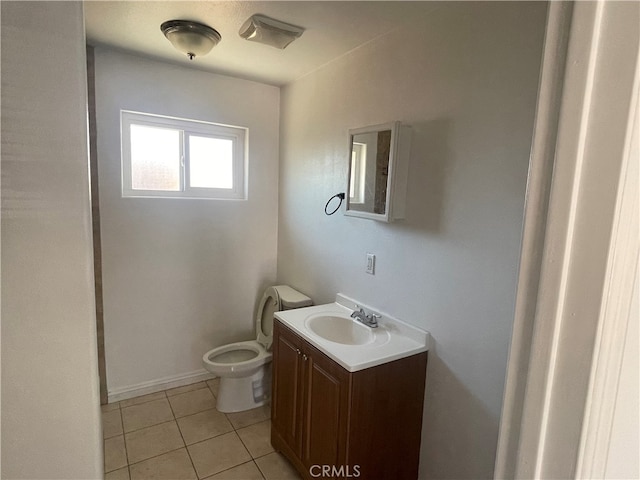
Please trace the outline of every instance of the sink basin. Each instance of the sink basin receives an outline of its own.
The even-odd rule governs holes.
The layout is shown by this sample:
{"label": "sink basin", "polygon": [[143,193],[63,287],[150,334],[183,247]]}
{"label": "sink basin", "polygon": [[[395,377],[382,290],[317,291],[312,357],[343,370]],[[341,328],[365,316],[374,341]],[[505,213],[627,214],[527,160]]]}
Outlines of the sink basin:
{"label": "sink basin", "polygon": [[306,327],[312,332],[320,337],[333,342],[345,345],[363,345],[371,343],[375,340],[375,336],[371,328],[360,324],[352,319],[347,317],[328,315],[316,315],[307,319],[305,323]]}
{"label": "sink basin", "polygon": [[[274,317],[284,327],[299,335],[303,340],[323,353],[350,372],[355,372],[422,352],[427,351],[430,338],[430,334],[357,301],[338,294],[334,303],[287,310],[274,313]],[[350,317],[354,311],[360,308],[373,313],[375,311],[382,316],[378,321],[378,328],[370,328]]]}

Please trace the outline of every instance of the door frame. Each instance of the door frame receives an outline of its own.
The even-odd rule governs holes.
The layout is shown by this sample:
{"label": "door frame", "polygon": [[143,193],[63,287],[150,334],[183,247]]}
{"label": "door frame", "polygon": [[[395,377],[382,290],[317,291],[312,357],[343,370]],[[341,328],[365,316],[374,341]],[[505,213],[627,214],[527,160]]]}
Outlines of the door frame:
{"label": "door frame", "polygon": [[[614,394],[597,387],[602,371],[601,359],[610,357],[625,336],[616,333],[627,329],[614,312],[628,309],[636,265],[628,260],[638,256],[638,236],[628,215],[637,215],[637,201],[637,178],[631,178],[626,169],[637,160],[630,146],[634,124],[632,104],[637,106],[639,38],[637,21],[639,5],[635,2],[550,2],[523,230],[523,241],[514,322],[494,478],[569,478],[592,475],[597,471],[584,462],[593,453],[595,429],[603,427],[594,420],[600,406]],[[616,363],[612,360],[607,366],[608,375],[616,376]],[[615,334],[616,344],[606,345],[606,336]],[[607,442],[600,442],[600,459]]]}

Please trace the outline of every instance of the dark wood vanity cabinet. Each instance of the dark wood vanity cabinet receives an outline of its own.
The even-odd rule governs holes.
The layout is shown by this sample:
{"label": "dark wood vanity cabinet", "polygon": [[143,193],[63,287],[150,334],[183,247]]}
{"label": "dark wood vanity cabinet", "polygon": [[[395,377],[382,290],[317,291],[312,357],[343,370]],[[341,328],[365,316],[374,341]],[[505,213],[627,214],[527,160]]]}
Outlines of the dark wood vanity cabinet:
{"label": "dark wood vanity cabinet", "polygon": [[286,456],[304,478],[417,479],[418,471],[424,389],[427,356],[426,352],[352,373],[345,369],[276,319],[274,325],[273,357],[272,442],[274,448]]}

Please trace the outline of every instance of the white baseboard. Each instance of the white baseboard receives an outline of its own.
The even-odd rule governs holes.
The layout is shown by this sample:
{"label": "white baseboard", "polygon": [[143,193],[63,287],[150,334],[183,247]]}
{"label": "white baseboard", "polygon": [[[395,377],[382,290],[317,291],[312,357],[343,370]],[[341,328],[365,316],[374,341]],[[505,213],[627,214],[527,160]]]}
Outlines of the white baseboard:
{"label": "white baseboard", "polygon": [[169,389],[187,385],[198,382],[215,378],[214,375],[203,369],[175,376],[166,377],[133,385],[113,389],[109,389],[108,394],[108,403],[113,403],[118,401]]}

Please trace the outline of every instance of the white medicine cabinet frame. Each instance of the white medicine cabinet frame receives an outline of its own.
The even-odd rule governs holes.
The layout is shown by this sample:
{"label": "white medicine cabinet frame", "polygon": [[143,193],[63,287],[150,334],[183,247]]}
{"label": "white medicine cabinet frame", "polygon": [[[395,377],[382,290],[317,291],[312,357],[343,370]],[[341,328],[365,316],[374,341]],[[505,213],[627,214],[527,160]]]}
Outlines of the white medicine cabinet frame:
{"label": "white medicine cabinet frame", "polygon": [[345,215],[387,222],[405,218],[405,209],[411,137],[411,128],[397,121],[349,130],[349,170],[347,187]]}

